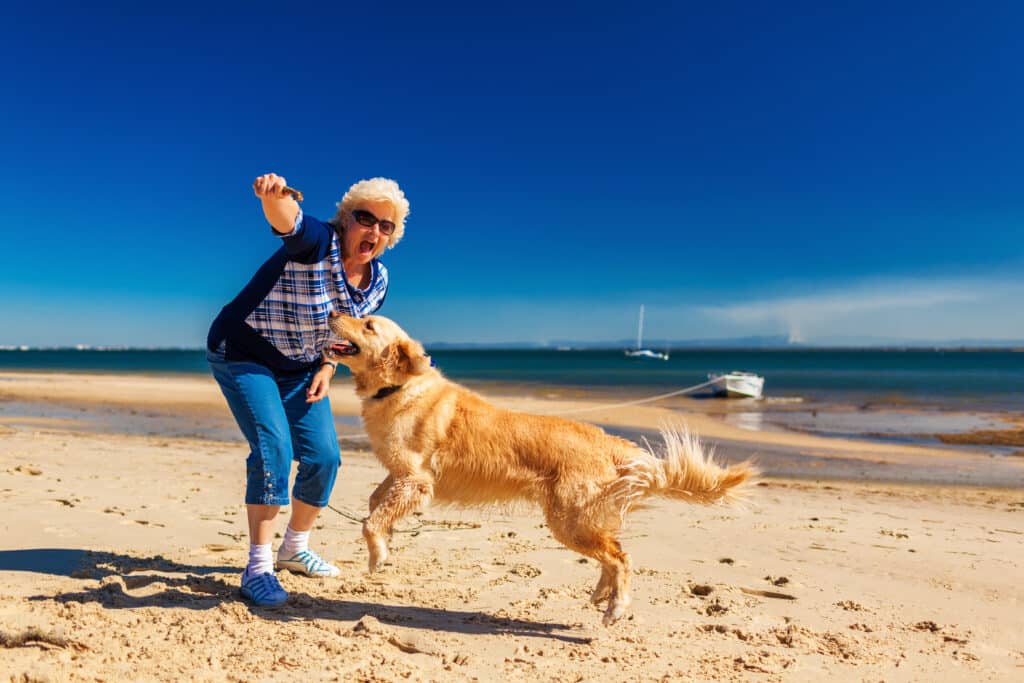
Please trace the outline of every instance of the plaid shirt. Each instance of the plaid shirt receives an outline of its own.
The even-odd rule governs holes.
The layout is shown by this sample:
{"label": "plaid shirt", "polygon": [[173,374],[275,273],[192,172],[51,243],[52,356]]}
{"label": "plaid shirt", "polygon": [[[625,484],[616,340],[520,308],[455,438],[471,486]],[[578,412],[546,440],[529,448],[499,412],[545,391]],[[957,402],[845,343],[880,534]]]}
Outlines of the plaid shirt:
{"label": "plaid shirt", "polygon": [[[319,359],[331,336],[329,328],[330,313],[335,310],[354,317],[363,317],[374,313],[383,303],[388,287],[388,271],[378,259],[371,261],[372,277],[367,289],[359,289],[348,283],[343,266],[338,236],[332,228],[326,257],[314,263],[304,263],[290,259],[269,293],[244,321],[288,358],[297,361],[312,363]],[[293,232],[283,236],[285,240],[299,236],[306,227],[300,210]],[[316,229],[324,225],[317,222]]]}

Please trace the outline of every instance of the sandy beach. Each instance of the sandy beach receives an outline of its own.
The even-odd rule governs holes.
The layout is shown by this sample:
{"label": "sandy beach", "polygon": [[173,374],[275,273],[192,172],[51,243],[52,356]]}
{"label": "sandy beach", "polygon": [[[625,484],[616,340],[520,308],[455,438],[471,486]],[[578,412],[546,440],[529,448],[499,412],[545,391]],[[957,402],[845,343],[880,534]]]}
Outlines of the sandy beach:
{"label": "sandy beach", "polygon": [[578,417],[629,435],[648,435],[666,418],[683,419],[727,460],[756,455],[766,473],[741,508],[703,508],[667,501],[630,516],[623,541],[635,568],[632,617],[608,629],[587,599],[599,569],[552,540],[539,513],[528,506],[464,510],[431,507],[399,527],[386,570],[369,576],[359,525],[368,495],[385,474],[359,437],[358,403],[347,382],[337,381],[331,392],[343,445],[343,471],[312,542],[345,571],[339,580],[280,576],[292,597],[281,610],[250,609],[237,594],[238,577],[247,551],[242,471],[247,451],[211,378],[9,372],[0,374],[0,497],[4,508],[0,562],[0,680],[670,680],[1013,681],[1024,677],[1024,572],[1024,457],[994,458],[966,450],[837,439],[796,432],[745,430],[698,410],[699,405],[609,407],[556,395],[538,397],[487,389],[491,399],[510,408]]}

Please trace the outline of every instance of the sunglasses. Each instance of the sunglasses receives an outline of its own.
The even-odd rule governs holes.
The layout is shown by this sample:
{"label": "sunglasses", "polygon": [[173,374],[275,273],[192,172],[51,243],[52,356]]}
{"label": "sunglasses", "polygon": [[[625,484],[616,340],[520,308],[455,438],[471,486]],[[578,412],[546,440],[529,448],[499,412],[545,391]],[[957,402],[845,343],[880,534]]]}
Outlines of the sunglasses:
{"label": "sunglasses", "polygon": [[356,222],[365,227],[371,228],[375,225],[379,225],[379,230],[381,234],[389,236],[394,233],[396,226],[393,222],[379,219],[369,212],[362,210],[353,210],[352,215]]}

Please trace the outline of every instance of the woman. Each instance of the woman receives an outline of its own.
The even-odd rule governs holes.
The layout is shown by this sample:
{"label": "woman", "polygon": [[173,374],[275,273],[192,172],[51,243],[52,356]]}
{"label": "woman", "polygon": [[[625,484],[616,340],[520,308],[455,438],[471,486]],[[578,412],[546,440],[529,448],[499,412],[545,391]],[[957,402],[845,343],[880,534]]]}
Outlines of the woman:
{"label": "woman", "polygon": [[[250,540],[249,562],[241,578],[241,595],[257,606],[283,605],[288,596],[274,575],[274,566],[310,576],[333,577],[341,572],[308,547],[309,535],[320,510],[328,504],[340,462],[340,452],[327,394],[337,364],[323,359],[322,352],[329,340],[329,317],[343,313],[358,318],[375,312],[385,300],[389,274],[377,257],[400,241],[410,206],[402,191],[393,180],[378,178],[357,182],[343,197],[333,218],[327,224],[303,213],[281,176],[269,174],[258,177],[252,186],[272,229],[284,245],[262,266],[234,300],[224,307],[211,326],[208,339],[208,358],[213,373],[248,444],[246,499]],[[298,461],[290,521],[274,562],[271,547],[279,507],[289,504],[288,485],[292,459]]]}

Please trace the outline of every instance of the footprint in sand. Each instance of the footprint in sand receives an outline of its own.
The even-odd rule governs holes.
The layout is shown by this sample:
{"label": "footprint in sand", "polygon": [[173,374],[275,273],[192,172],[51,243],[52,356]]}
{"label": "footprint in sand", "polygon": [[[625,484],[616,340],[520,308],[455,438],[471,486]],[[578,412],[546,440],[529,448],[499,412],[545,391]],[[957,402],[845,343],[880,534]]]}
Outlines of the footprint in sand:
{"label": "footprint in sand", "polygon": [[899,539],[905,539],[909,538],[909,535],[905,533],[887,529],[881,529],[879,533],[882,535],[893,537]]}
{"label": "footprint in sand", "polygon": [[835,605],[847,611],[867,611],[864,607],[858,603],[851,600],[846,600],[835,603]]}
{"label": "footprint in sand", "polygon": [[[391,645],[408,654],[440,654],[438,646],[421,634],[399,634],[391,627],[384,626],[372,614],[364,614],[358,620],[347,635],[351,637],[371,638]],[[468,656],[463,660],[468,661]],[[462,655],[457,653],[457,657]]]}
{"label": "footprint in sand", "polygon": [[772,584],[776,586],[781,586],[785,585],[789,583],[789,579],[785,576],[775,577],[769,575],[764,577],[765,580]]}
{"label": "footprint in sand", "polygon": [[525,564],[515,564],[509,571],[508,573],[527,578],[534,578],[541,575],[541,570],[531,565]]}
{"label": "footprint in sand", "polygon": [[714,601],[707,605],[704,610],[704,614],[708,616],[718,616],[728,612],[729,608],[721,603],[719,599],[715,597]]}
{"label": "footprint in sand", "polygon": [[125,588],[129,590],[135,590],[163,580],[161,577],[149,576],[124,576],[122,578]]}

